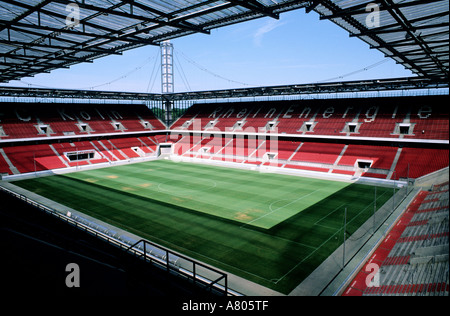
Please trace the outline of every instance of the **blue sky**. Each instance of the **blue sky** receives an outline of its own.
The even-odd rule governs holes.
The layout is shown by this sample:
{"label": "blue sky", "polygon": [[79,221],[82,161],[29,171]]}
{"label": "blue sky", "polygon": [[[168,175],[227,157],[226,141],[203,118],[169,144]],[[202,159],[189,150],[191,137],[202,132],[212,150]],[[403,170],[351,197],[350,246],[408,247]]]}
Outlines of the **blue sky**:
{"label": "blue sky", "polygon": [[[315,11],[308,14],[302,9],[282,14],[279,20],[264,18],[226,27],[211,31],[211,35],[199,34],[172,40],[174,46],[175,78],[175,92],[197,91],[307,83],[402,77],[412,76],[411,72],[405,69],[376,50],[370,49],[367,44],[356,38],[350,38],[347,32],[331,22],[325,20],[321,21]],[[125,52],[122,56],[110,56],[95,60],[90,64],[79,64],[67,69],[56,70],[48,74],[41,74],[31,78],[24,78],[20,81],[12,81],[7,85],[20,86],[141,92],[161,93],[159,47],[149,46]]]}

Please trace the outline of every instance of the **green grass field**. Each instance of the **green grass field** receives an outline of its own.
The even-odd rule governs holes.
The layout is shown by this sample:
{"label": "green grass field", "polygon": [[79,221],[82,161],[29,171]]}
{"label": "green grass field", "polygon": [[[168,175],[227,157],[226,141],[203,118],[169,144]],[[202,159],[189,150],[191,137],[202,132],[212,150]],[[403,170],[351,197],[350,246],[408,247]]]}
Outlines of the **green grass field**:
{"label": "green grass field", "polygon": [[[219,167],[160,160],[13,182],[17,185],[174,250],[285,294],[289,293],[343,242],[344,209],[347,208],[347,231],[351,234],[373,214],[374,187],[364,185]],[[392,189],[378,187],[376,206],[381,207],[392,195]]]}

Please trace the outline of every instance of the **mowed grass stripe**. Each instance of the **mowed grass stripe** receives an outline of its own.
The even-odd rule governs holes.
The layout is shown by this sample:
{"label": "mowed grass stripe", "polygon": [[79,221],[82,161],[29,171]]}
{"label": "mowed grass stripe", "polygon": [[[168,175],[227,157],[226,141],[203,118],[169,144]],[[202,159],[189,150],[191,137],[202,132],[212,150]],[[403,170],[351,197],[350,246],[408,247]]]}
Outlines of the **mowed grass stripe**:
{"label": "mowed grass stripe", "polygon": [[[56,176],[16,182],[19,185],[90,215],[173,249],[286,294],[296,286],[342,243],[343,206],[347,204],[349,225],[348,231],[352,232],[373,213],[373,187],[358,185],[345,185],[339,189],[335,187],[336,183],[321,180],[282,176],[239,170],[159,161],[82,172],[64,176]],[[297,199],[318,189],[327,188],[329,194],[323,199],[284,219],[276,219],[269,229],[252,225],[242,226],[245,221],[213,215],[213,212],[200,212],[195,209],[195,202],[189,205],[175,200],[176,196],[154,189],[163,180],[178,179],[181,172],[192,177],[210,179],[218,182],[218,192],[205,205],[221,205],[223,211],[236,213],[235,207],[250,208],[264,197],[273,204],[272,210],[283,206],[287,208],[295,204],[283,199]],[[270,181],[264,181],[266,177],[277,179],[287,192],[280,197],[272,195]],[[389,197],[389,192],[377,201],[377,206],[381,206],[384,199]],[[254,189],[255,200],[246,198]],[[378,188],[379,198],[384,189]],[[154,185],[145,187],[139,186],[149,183]],[[265,184],[259,188],[256,184],[260,182]],[[265,212],[271,212],[268,204]],[[187,183],[189,178],[181,177]]]}
{"label": "mowed grass stripe", "polygon": [[[275,240],[270,235],[250,230],[242,230],[237,226],[227,221],[219,221],[215,218],[201,216],[197,213],[181,208],[149,199],[130,197],[129,193],[100,186],[95,183],[86,183],[63,176],[56,176],[42,186],[42,179],[50,180],[50,178],[36,179],[17,184],[29,189],[37,186],[48,192],[55,192],[51,196],[57,201],[84,212],[88,215],[95,217],[139,235],[197,258],[222,267],[229,271],[246,276],[264,284],[270,284],[274,272],[283,273],[283,267],[278,264],[280,259],[286,264],[294,264],[295,260],[289,253],[281,253],[279,249],[288,248],[292,242],[288,240]],[[309,250],[297,244],[296,248],[297,255],[306,255]],[[242,259],[251,257],[255,262]],[[54,185],[46,187],[50,183]],[[98,206],[103,204],[103,208]]]}
{"label": "mowed grass stripe", "polygon": [[[338,182],[326,185],[313,179],[306,181],[299,178],[273,174],[263,174],[242,170],[231,169],[230,173],[234,176],[227,175],[228,169],[206,166],[201,168],[197,165],[183,163],[159,162],[147,170],[143,168],[139,169],[122,167],[115,168],[115,174],[111,176],[111,170],[99,169],[97,180],[104,178],[100,183],[104,186],[118,188],[140,195],[150,197],[164,201],[170,201],[174,204],[210,214],[265,228],[268,228],[284,220],[346,185]],[[82,180],[84,173],[71,175]],[[320,191],[316,188],[315,184],[320,185]],[[88,172],[90,177],[96,173]],[[140,178],[143,182],[138,182]]]}
{"label": "mowed grass stripe", "polygon": [[[213,192],[209,188],[216,188],[216,184],[215,180],[200,180],[208,183],[206,187],[198,188],[198,178],[184,178],[182,179],[177,175],[175,179],[168,180],[168,176],[164,176],[152,174],[151,178],[152,182],[150,187],[140,188],[138,184],[129,184],[136,181],[134,175],[123,175],[118,173],[113,179],[107,179],[104,181],[96,181],[105,187],[128,188],[128,192],[164,201],[169,201],[174,204],[190,208],[212,214],[227,217],[223,214],[232,214],[229,207],[224,207],[230,200],[238,202],[249,196],[247,191],[229,191],[233,184],[221,184],[217,191]],[[79,179],[83,179],[83,175],[78,174],[73,175]],[[173,187],[170,191],[169,181]],[[103,176],[97,176],[99,180]],[[189,186],[187,192],[185,186]],[[92,177],[91,173],[88,177]],[[189,179],[193,180],[188,182]]]}

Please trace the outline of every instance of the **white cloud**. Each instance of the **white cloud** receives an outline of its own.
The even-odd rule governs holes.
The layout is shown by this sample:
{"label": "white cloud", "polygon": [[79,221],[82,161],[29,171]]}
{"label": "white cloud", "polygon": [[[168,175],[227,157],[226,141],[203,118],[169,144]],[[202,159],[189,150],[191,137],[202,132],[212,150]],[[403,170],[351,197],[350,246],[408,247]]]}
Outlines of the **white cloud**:
{"label": "white cloud", "polygon": [[268,20],[264,25],[259,28],[253,36],[253,39],[256,46],[261,46],[262,44],[263,37],[270,32],[279,27],[287,23],[285,22],[281,22],[278,20]]}

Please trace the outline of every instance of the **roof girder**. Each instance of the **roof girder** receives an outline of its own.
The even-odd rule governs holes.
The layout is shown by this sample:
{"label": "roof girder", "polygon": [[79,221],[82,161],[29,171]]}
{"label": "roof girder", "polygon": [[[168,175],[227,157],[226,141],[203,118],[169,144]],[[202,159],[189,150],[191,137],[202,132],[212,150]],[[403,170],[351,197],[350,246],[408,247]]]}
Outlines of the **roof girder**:
{"label": "roof girder", "polygon": [[[341,2],[348,7],[342,7],[332,0],[323,0],[314,10],[321,15],[321,19],[329,19],[349,31],[351,37],[357,37],[368,43],[370,47],[378,49],[387,56],[394,59],[420,76],[448,78],[448,63],[442,60],[441,52],[436,52],[436,41],[448,42],[449,25],[448,20],[448,0],[423,0],[395,2],[391,0],[381,0],[375,2],[379,7],[379,14],[383,13],[384,18],[383,22],[388,24],[371,27],[363,24],[368,22],[361,20],[370,13],[367,8],[368,4],[373,4],[373,1],[362,1],[352,6],[349,2]],[[408,55],[407,51],[420,49],[423,53],[436,68],[432,71],[428,67],[424,68]],[[442,3],[447,4],[446,9],[440,11]],[[410,14],[408,19],[404,13],[403,9]],[[426,6],[431,10],[424,10],[422,6]],[[409,50],[406,43],[410,43]],[[412,11],[415,16],[410,16]]]}
{"label": "roof girder", "polygon": [[[266,16],[278,19],[280,13],[299,8],[305,8],[307,13],[313,10],[320,14],[320,18],[331,20],[348,31],[352,37],[357,37],[368,43],[370,48],[378,49],[389,57],[421,76],[448,78],[448,61],[443,44],[448,43],[448,0],[412,0],[408,1],[388,0],[375,1],[384,14],[389,14],[389,23],[375,28],[366,27],[359,19],[361,15],[367,14],[366,7],[371,0],[354,2],[331,0],[280,0],[264,3],[260,0],[231,0],[177,1],[173,4],[165,0],[105,0],[105,6],[101,6],[99,1],[95,2],[80,0],[73,0],[81,9],[87,12],[80,21],[80,29],[61,25],[62,21],[65,17],[64,12],[53,12],[67,4],[67,0],[46,0],[38,2],[34,5],[30,2],[24,3],[14,0],[0,0],[0,10],[2,2],[18,9],[10,10],[10,16],[0,18],[0,32],[6,30],[7,42],[4,36],[0,43],[5,48],[0,55],[3,59],[1,66],[0,82],[7,81],[39,73],[39,63],[42,71],[70,66],[78,62],[86,62],[105,55],[118,54],[125,50],[146,45],[158,45],[162,41],[196,33],[209,34],[211,29]],[[33,58],[34,51],[34,65],[27,73],[25,65],[20,73],[16,71],[14,59]],[[411,16],[404,13],[423,6],[442,8],[442,3],[447,3],[447,8],[440,11],[432,10],[418,10]],[[118,24],[99,23],[110,18]],[[59,21],[59,25],[47,24],[53,19]],[[12,62],[8,71],[8,60]],[[21,33],[22,37],[13,37]]]}

